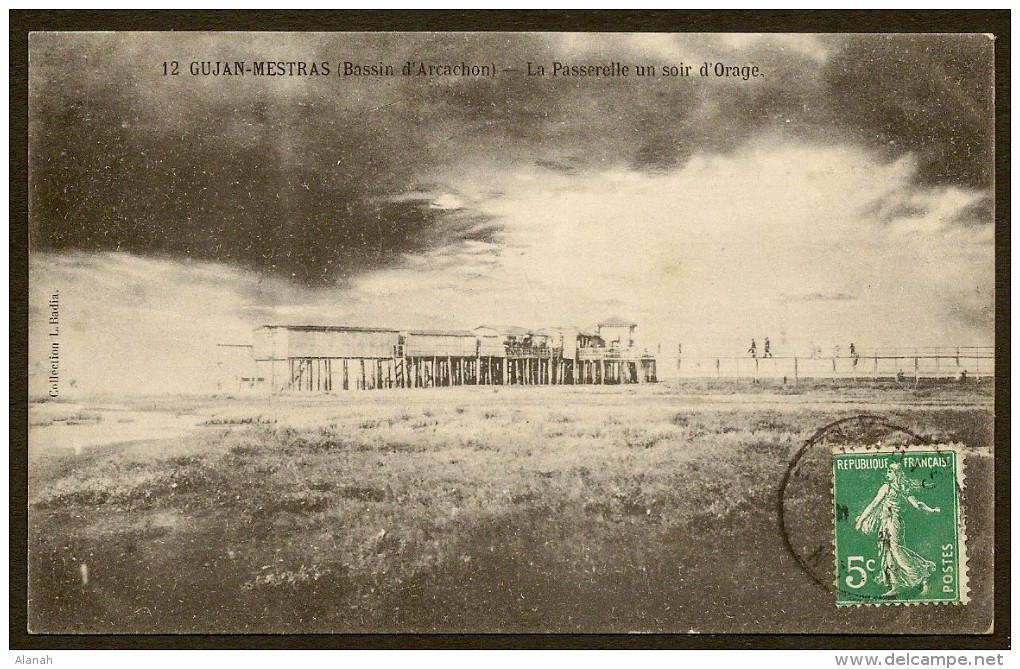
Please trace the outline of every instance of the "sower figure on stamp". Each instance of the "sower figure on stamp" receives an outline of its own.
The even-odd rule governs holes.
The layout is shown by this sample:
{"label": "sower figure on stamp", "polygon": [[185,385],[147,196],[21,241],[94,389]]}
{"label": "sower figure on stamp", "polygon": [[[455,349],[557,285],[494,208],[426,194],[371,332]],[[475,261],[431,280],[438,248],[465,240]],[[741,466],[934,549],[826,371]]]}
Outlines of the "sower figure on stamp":
{"label": "sower figure on stamp", "polygon": [[882,596],[892,596],[904,589],[922,584],[921,594],[927,593],[929,576],[935,571],[936,564],[902,545],[903,533],[901,513],[901,506],[904,501],[917,509],[930,513],[940,513],[940,507],[931,507],[914,497],[910,492],[920,488],[920,483],[907,477],[898,463],[890,463],[886,475],[887,482],[882,485],[875,497],[856,519],[854,528],[869,535],[877,532],[880,569],[878,582],[889,586],[889,590]]}
{"label": "sower figure on stamp", "polygon": [[764,345],[763,358],[771,358],[772,356],[770,344],[770,340],[767,336],[764,340]]}
{"label": "sower figure on stamp", "polygon": [[757,349],[756,340],[752,339],[750,347],[748,351],[752,358],[757,358]]}

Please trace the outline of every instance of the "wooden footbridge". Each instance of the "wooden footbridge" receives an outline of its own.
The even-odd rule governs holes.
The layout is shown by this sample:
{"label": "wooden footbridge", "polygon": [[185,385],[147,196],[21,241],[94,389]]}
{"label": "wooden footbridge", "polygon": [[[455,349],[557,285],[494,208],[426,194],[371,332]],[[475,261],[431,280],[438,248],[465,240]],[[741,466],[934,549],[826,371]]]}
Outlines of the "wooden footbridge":
{"label": "wooden footbridge", "polygon": [[676,369],[679,378],[753,379],[783,379],[794,384],[804,379],[889,379],[919,383],[921,379],[979,379],[995,376],[995,355],[993,346],[939,346],[941,347],[877,349],[855,355],[835,354],[828,356],[819,355],[754,357],[748,356],[724,356],[678,357]]}

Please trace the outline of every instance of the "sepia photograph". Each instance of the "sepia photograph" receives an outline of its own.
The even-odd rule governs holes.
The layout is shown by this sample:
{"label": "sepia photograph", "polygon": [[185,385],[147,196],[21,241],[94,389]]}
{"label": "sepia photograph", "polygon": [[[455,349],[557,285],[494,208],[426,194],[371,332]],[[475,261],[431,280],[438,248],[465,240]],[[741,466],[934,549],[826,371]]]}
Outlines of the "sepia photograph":
{"label": "sepia photograph", "polygon": [[28,258],[27,631],[30,635],[325,634],[662,634],[991,635],[995,630],[995,399],[996,377],[995,36],[983,33],[335,32],[37,30],[28,35]]}

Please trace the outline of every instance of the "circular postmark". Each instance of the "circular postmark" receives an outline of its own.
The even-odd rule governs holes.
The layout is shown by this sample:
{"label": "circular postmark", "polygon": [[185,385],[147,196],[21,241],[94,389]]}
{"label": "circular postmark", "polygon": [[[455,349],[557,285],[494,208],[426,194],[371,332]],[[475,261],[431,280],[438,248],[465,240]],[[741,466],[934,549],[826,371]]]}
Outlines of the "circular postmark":
{"label": "circular postmark", "polygon": [[830,592],[834,591],[833,514],[850,513],[848,509],[833,508],[833,483],[832,456],[834,447],[857,447],[866,446],[888,448],[905,447],[927,443],[924,438],[908,429],[892,423],[885,417],[863,414],[837,420],[818,429],[794,455],[780,485],[777,503],[778,522],[786,550],[818,586]]}

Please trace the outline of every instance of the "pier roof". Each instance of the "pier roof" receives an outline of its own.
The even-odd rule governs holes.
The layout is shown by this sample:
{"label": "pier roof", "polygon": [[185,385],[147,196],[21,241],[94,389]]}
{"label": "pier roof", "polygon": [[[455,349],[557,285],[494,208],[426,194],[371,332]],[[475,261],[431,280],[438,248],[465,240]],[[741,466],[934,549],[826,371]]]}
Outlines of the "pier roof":
{"label": "pier roof", "polygon": [[400,331],[391,328],[345,325],[303,325],[281,324],[268,324],[260,327],[267,329],[282,329],[300,331],[342,332],[365,332],[388,333],[396,333]]}
{"label": "pier roof", "polygon": [[598,327],[636,327],[638,324],[618,316],[613,316],[598,323]]}

